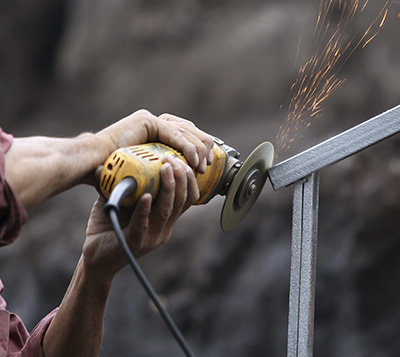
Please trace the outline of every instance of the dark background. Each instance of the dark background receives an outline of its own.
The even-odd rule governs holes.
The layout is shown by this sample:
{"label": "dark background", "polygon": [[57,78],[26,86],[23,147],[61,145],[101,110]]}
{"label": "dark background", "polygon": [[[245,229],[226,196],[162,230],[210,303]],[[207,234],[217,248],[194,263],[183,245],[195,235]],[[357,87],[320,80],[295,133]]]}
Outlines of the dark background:
{"label": "dark background", "polygon": [[[291,85],[296,78],[299,65],[295,60],[300,36],[300,62],[309,56],[310,33],[316,21],[318,1],[160,0],[74,0],[11,1],[1,0],[0,5],[0,115],[2,128],[16,136],[39,135],[73,136],[87,130],[96,131],[138,109],[145,108],[156,114],[170,112],[194,121],[197,126],[221,138],[241,152],[243,160],[263,140],[275,141],[276,132],[285,118]],[[292,187],[274,192],[268,182],[262,195],[244,222],[233,232],[226,234],[219,229],[219,217],[223,199],[216,198],[206,206],[192,208],[180,221],[170,242],[141,260],[141,264],[155,288],[163,297],[172,315],[198,356],[284,356],[286,348],[290,256]],[[399,356],[399,297],[400,139],[396,136],[321,172],[321,184],[315,331],[315,356]],[[21,315],[30,329],[60,302],[79,256],[84,239],[86,222],[96,194],[90,187],[77,187],[32,211],[19,240],[0,252],[0,272],[9,309]],[[400,104],[400,5],[395,3],[379,36],[365,48],[356,52],[340,71],[340,77],[348,80],[330,100],[322,118],[311,126],[279,161],[395,106]],[[126,269],[115,279],[105,319],[104,343],[100,356],[177,356],[181,353],[158,315],[151,310],[146,297],[130,270]],[[360,38],[368,21],[383,5],[383,1],[373,1],[363,15],[356,18],[349,28],[350,38]]]}

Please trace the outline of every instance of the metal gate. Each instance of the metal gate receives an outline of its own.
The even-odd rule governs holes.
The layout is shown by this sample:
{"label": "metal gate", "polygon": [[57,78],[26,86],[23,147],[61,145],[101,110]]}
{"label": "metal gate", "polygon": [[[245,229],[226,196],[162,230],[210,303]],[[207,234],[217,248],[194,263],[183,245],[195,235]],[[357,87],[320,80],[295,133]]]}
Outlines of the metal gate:
{"label": "metal gate", "polygon": [[312,356],[313,352],[315,289],[317,238],[318,215],[319,171],[324,168],[346,158],[395,134],[400,132],[400,105],[360,124],[301,153],[278,164],[269,170],[269,177],[274,190],[294,184],[290,283],[287,356],[291,357],[298,356]]}

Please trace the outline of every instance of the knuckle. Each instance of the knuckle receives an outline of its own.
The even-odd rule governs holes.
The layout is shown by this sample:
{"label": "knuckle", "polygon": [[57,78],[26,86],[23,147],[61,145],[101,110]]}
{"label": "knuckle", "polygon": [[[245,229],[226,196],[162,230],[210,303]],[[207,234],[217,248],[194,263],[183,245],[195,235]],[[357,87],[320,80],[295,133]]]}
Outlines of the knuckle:
{"label": "knuckle", "polygon": [[146,109],[140,109],[138,110],[134,113],[135,115],[147,118],[154,117],[154,116],[151,112]]}
{"label": "knuckle", "polygon": [[152,240],[151,245],[151,249],[153,250],[157,248],[161,245],[163,244],[163,240],[162,237],[158,236],[157,238],[156,236],[154,240]]}
{"label": "knuckle", "polygon": [[198,188],[197,184],[193,184],[187,196],[187,201],[186,203],[191,205],[192,204],[196,203],[200,198],[200,192]]}
{"label": "knuckle", "polygon": [[156,125],[155,123],[156,117],[149,111],[145,109],[141,109],[139,110],[138,110],[132,114],[131,113],[130,119],[132,119],[138,122],[143,124],[150,132],[153,132]]}
{"label": "knuckle", "polygon": [[170,238],[172,233],[172,227],[169,226],[169,225],[164,228],[164,229],[158,240],[158,245],[160,245],[164,244],[169,241]]}
{"label": "knuckle", "polygon": [[161,242],[160,240],[159,245],[161,245],[167,243],[169,241],[171,234],[172,233],[170,233],[166,234],[166,235],[162,237]]}
{"label": "knuckle", "polygon": [[185,126],[194,127],[195,125],[190,121],[174,115],[167,113],[163,113],[157,118],[167,121],[175,122],[178,123],[181,127],[182,125]]}
{"label": "knuckle", "polygon": [[159,119],[167,121],[172,121],[174,120],[172,116],[173,115],[171,115],[167,113],[164,113],[159,116],[158,117]]}
{"label": "knuckle", "polygon": [[195,154],[197,150],[197,148],[195,144],[189,141],[186,141],[184,148],[185,153],[190,154]]}
{"label": "knuckle", "polygon": [[180,127],[176,127],[174,128],[175,134],[174,132],[175,136],[175,139],[181,140],[185,135],[185,131]]}
{"label": "knuckle", "polygon": [[207,135],[203,141],[204,145],[206,146],[207,150],[212,149],[213,145],[214,145],[214,141],[212,137],[208,135]]}
{"label": "knuckle", "polygon": [[127,228],[129,229],[129,235],[128,237],[133,241],[137,239],[140,239],[146,232],[149,228],[149,220],[146,214],[142,214],[144,215],[137,216],[135,220],[131,222]]}
{"label": "knuckle", "polygon": [[192,122],[188,120],[184,119],[182,119],[184,122],[186,124],[192,129],[196,128],[196,125]]}
{"label": "knuckle", "polygon": [[183,162],[183,167],[185,171],[187,178],[187,179],[189,183],[194,182],[196,182],[196,180],[194,172],[190,167],[190,166],[184,163]]}
{"label": "knuckle", "polygon": [[175,159],[174,160],[174,166],[173,164],[174,169],[178,170],[179,173],[185,173],[188,166],[183,160],[177,158]]}
{"label": "knuckle", "polygon": [[177,198],[174,207],[174,213],[180,212],[185,204],[188,198],[188,193],[187,189],[183,189],[181,193]]}
{"label": "knuckle", "polygon": [[136,231],[138,235],[142,236],[147,231],[149,227],[148,222],[147,222],[145,223],[144,223],[136,227]]}
{"label": "knuckle", "polygon": [[190,132],[189,130],[184,127],[186,126],[179,125],[177,128],[177,129],[181,135],[190,136]]}
{"label": "knuckle", "polygon": [[193,199],[192,204],[193,204],[200,200],[200,193],[198,189],[197,189],[194,194],[193,197]]}
{"label": "knuckle", "polygon": [[161,221],[166,222],[170,218],[172,211],[172,207],[168,207],[168,209],[165,209],[160,212],[160,217]]}
{"label": "knuckle", "polygon": [[141,242],[137,245],[136,249],[133,250],[134,254],[136,257],[140,257],[140,256],[145,254],[147,252],[148,248],[147,244],[145,242]]}
{"label": "knuckle", "polygon": [[199,153],[201,156],[205,156],[208,152],[209,149],[208,148],[204,143],[203,141],[202,143],[198,145],[197,149]]}

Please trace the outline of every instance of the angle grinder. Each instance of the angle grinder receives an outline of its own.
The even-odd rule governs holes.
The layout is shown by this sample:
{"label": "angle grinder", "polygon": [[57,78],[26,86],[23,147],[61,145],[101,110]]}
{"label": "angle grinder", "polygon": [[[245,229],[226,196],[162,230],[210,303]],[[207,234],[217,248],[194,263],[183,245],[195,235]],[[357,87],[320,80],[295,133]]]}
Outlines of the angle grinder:
{"label": "angle grinder", "polygon": [[[227,145],[220,139],[214,138],[213,152],[214,156],[213,163],[208,166],[204,174],[195,173],[200,193],[200,198],[196,204],[205,204],[217,195],[226,196],[221,215],[220,223],[223,231],[228,232],[235,228],[244,218],[253,206],[261,191],[267,178],[267,172],[272,165],[274,153],[273,145],[269,142],[262,143],[254,150],[244,162],[239,161],[239,152]],[[132,194],[123,200],[122,204],[128,206],[134,206],[140,197],[145,193],[150,193],[155,201],[156,200],[160,185],[160,171],[163,156],[169,155],[187,162],[182,153],[162,143],[149,143],[145,144],[121,148],[112,153],[104,163],[100,178],[100,188],[105,196],[109,197],[116,186],[126,177],[132,177],[136,182],[136,188]]]}

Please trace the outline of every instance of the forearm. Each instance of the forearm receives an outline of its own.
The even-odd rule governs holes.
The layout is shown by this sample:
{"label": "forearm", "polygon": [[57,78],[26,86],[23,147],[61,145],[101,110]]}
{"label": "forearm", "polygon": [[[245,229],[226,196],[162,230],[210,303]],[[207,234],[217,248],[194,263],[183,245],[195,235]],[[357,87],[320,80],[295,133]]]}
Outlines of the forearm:
{"label": "forearm", "polygon": [[94,172],[102,163],[109,153],[98,137],[93,134],[84,134],[74,138],[57,138],[41,137],[15,138],[11,147],[6,156],[6,179],[20,200],[28,210],[36,206],[46,199],[75,185],[84,182],[88,175]]}
{"label": "forearm", "polygon": [[43,137],[36,137],[15,139],[10,149],[6,155],[6,179],[20,200],[28,210],[39,204],[44,200],[77,184],[85,181],[85,178],[104,162],[108,155],[120,147],[140,144],[150,141],[161,141],[183,152],[191,167],[202,173],[206,172],[207,164],[211,164],[213,141],[212,137],[197,129],[194,124],[186,120],[166,114],[156,117],[143,109],[138,111],[95,134],[84,134],[74,139],[62,139]]}
{"label": "forearm", "polygon": [[43,351],[45,357],[83,356],[85,357],[98,356],[99,350],[101,345],[103,328],[103,320],[106,303],[111,284],[111,281],[101,281],[91,278],[85,269],[81,258],[79,262],[76,270],[66,294],[58,310],[45,335],[43,343]]}

